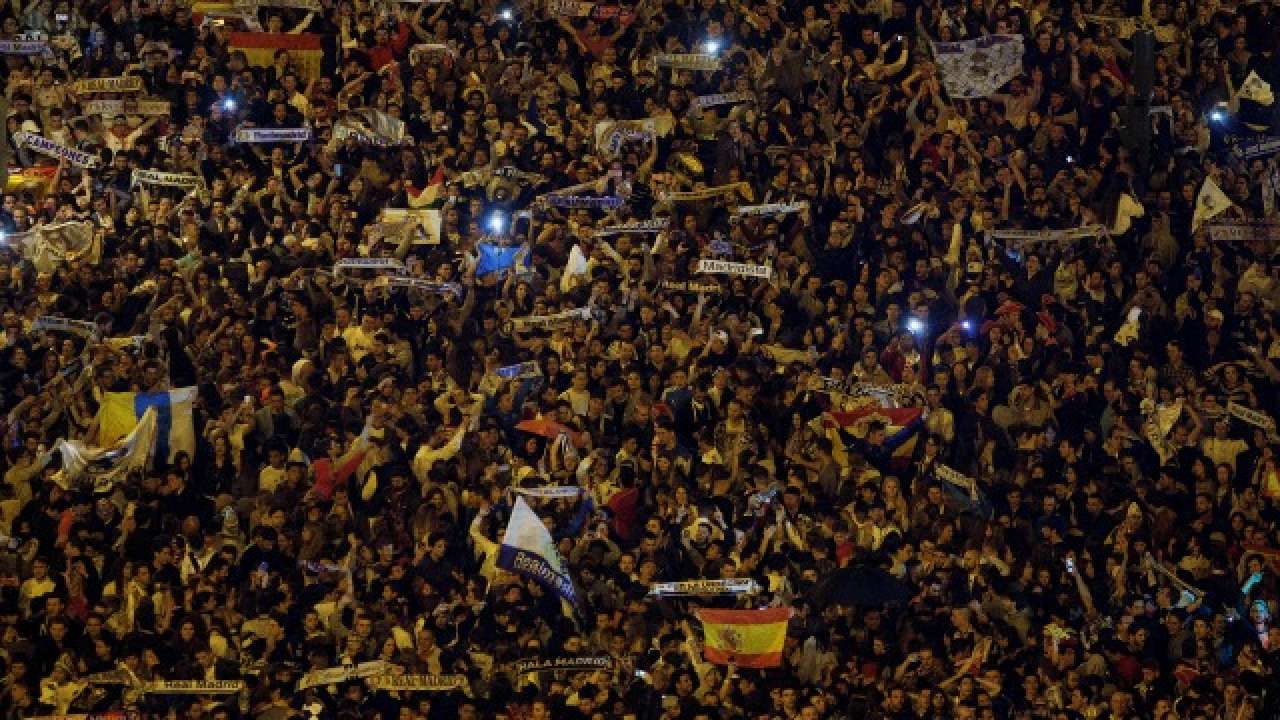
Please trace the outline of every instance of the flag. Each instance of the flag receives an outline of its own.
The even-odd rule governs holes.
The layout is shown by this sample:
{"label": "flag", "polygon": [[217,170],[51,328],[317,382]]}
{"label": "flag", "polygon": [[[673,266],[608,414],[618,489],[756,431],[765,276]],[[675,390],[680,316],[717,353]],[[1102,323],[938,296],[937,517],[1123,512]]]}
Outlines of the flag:
{"label": "flag", "polygon": [[148,410],[154,407],[156,415],[155,449],[154,456],[167,462],[171,461],[175,453],[182,451],[194,458],[195,442],[193,411],[193,402],[196,396],[196,387],[188,387],[152,393],[114,392],[105,394],[99,409],[97,418],[99,426],[98,442],[102,446],[110,446],[131,433]]}
{"label": "flag", "polygon": [[66,262],[79,260],[97,265],[101,256],[101,243],[95,232],[92,223],[85,221],[41,225],[28,232],[9,236],[11,243],[21,242],[23,254],[39,272],[52,272]]}
{"label": "flag", "polygon": [[444,173],[443,166],[439,166],[435,171],[424,189],[417,189],[411,184],[406,183],[406,193],[408,197],[408,207],[412,209],[429,207],[438,208],[444,203],[440,193],[444,187]]}
{"label": "flag", "polygon": [[700,609],[695,612],[703,627],[704,641],[704,658],[709,662],[724,665],[731,663],[744,668],[767,668],[780,666],[789,621],[793,613],[790,607],[749,610]]}
{"label": "flag", "polygon": [[1274,98],[1270,85],[1259,77],[1255,71],[1251,71],[1241,86],[1238,92],[1238,97],[1256,102],[1264,106],[1269,106],[1273,104]]}
{"label": "flag", "polygon": [[501,246],[488,243],[479,243],[477,247],[478,257],[475,274],[478,277],[505,270],[516,264],[521,253],[525,253],[523,262],[526,266],[530,263],[525,246]]}
{"label": "flag", "polygon": [[828,425],[838,427],[846,434],[860,440],[865,439],[872,423],[881,422],[885,428],[884,450],[891,454],[892,462],[895,466],[902,465],[910,461],[918,435],[923,425],[923,408],[918,407],[902,408],[886,408],[875,406],[868,406],[849,411],[833,411],[827,413]]}
{"label": "flag", "polygon": [[548,589],[554,592],[576,609],[578,605],[577,594],[565,564],[547,528],[521,496],[517,496],[498,554],[496,565],[505,570],[531,578]]}
{"label": "flag", "polygon": [[322,36],[317,34],[305,33],[231,32],[228,36],[228,46],[231,51],[243,51],[249,65],[262,68],[273,67],[275,60],[275,53],[279,50],[285,50],[304,81],[316,80],[320,75],[323,55]]}
{"label": "flag", "polygon": [[1217,216],[1233,205],[1232,201],[1227,197],[1211,177],[1206,176],[1197,196],[1192,222],[1192,232],[1196,232],[1203,223]]}
{"label": "flag", "polygon": [[62,457],[62,471],[66,479],[74,480],[87,475],[95,481],[95,485],[109,488],[111,484],[133,470],[145,468],[149,462],[156,441],[158,412],[155,407],[149,407],[131,431],[123,438],[109,447],[96,447],[79,440],[59,440],[56,447]]}

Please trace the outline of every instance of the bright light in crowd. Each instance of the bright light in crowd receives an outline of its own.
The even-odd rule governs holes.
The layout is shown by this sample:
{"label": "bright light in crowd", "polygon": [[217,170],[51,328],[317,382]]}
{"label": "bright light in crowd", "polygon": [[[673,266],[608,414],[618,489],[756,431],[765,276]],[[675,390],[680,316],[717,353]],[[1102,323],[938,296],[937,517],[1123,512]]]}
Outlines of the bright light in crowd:
{"label": "bright light in crowd", "polygon": [[966,332],[973,333],[973,322],[970,320],[965,320],[961,322],[961,326]]}
{"label": "bright light in crowd", "polygon": [[1226,111],[1220,108],[1212,109],[1209,114],[1211,120],[1216,123],[1221,124],[1225,123],[1228,119],[1228,115]]}
{"label": "bright light in crowd", "polygon": [[702,48],[704,53],[712,55],[718,54],[721,48],[721,42],[717,39],[708,39],[703,44]]}
{"label": "bright light in crowd", "polygon": [[915,335],[919,335],[923,333],[925,329],[924,322],[919,318],[915,317],[911,317],[906,320],[906,326],[909,332]]}
{"label": "bright light in crowd", "polygon": [[495,210],[489,216],[486,222],[486,226],[490,233],[494,235],[501,235],[505,233],[508,221],[505,212]]}
{"label": "bright light in crowd", "polygon": [[230,112],[234,112],[236,109],[236,103],[234,99],[230,97],[224,98],[221,103],[221,106],[224,111]]}
{"label": "bright light in crowd", "polygon": [[513,11],[509,8],[505,8],[500,11],[500,16],[502,20],[510,22],[513,18]]}

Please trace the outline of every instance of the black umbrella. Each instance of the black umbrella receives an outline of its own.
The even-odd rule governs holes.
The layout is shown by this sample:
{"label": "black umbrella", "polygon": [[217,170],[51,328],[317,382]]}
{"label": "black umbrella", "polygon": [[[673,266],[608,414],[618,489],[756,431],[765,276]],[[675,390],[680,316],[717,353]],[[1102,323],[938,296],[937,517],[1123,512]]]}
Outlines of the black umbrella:
{"label": "black umbrella", "polygon": [[909,601],[914,594],[909,587],[878,567],[861,565],[840,568],[814,590],[814,599],[822,607],[834,605],[874,607],[900,605]]}

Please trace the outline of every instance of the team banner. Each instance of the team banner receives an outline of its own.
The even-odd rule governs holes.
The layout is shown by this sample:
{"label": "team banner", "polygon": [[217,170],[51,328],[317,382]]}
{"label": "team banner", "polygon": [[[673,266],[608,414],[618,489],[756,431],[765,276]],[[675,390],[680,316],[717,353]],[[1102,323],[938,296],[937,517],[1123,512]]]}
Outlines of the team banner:
{"label": "team banner", "polygon": [[444,692],[464,689],[467,684],[466,676],[461,674],[438,675],[422,674],[406,674],[402,675],[386,674],[367,678],[366,683],[371,690],[378,691],[423,692]]}
{"label": "team banner", "polygon": [[813,364],[816,355],[807,350],[798,350],[775,344],[762,346],[761,351],[765,356],[773,360],[776,365],[783,366],[794,364]]}
{"label": "team banner", "polygon": [[754,579],[746,578],[729,578],[727,579],[707,579],[684,581],[652,583],[648,593],[651,596],[663,597],[668,596],[707,596],[753,594],[759,592],[760,588]]}
{"label": "team banner", "polygon": [[1106,232],[1105,226],[1098,224],[1058,230],[1050,229],[1036,231],[1009,229],[987,231],[988,240],[1001,240],[1009,247],[1016,250],[1024,251],[1046,246],[1069,247],[1080,239],[1102,237]]}
{"label": "team banner", "polygon": [[519,332],[523,332],[531,330],[552,330],[568,327],[579,321],[592,319],[591,308],[583,307],[548,315],[513,318],[509,321],[510,329]]}
{"label": "team banner", "polygon": [[706,259],[700,259],[695,272],[706,274],[722,274],[770,279],[772,275],[772,267],[765,265],[756,265],[725,261]]}
{"label": "team banner", "polygon": [[713,283],[704,283],[677,281],[663,281],[660,285],[661,289],[673,292],[683,292],[692,293],[715,294],[721,292],[720,286]]}
{"label": "team banner", "polygon": [[95,93],[113,93],[140,92],[145,89],[143,79],[139,76],[122,76],[118,77],[88,78],[77,81],[72,85],[76,94]]}
{"label": "team banner", "polygon": [[298,127],[296,128],[240,128],[235,131],[235,142],[243,144],[272,143],[305,143],[311,139],[311,129],[307,127]]}
{"label": "team banner", "polygon": [[594,128],[595,145],[599,149],[615,154],[620,150],[622,144],[627,141],[648,140],[669,134],[674,127],[674,119],[665,115],[640,119],[615,121],[611,120],[597,122]]}
{"label": "team banner", "polygon": [[912,385],[900,383],[884,384],[861,382],[856,382],[849,386],[847,394],[854,397],[873,397],[881,407],[890,408],[898,408],[909,407],[919,404],[923,399],[918,388]]}
{"label": "team banner", "polygon": [[406,276],[387,276],[387,282],[390,287],[410,288],[433,294],[451,294],[457,297],[461,298],[463,294],[463,287],[457,283],[433,281],[421,278]]}
{"label": "team banner", "polygon": [[605,196],[601,197],[552,194],[544,197],[545,204],[554,207],[568,209],[586,209],[609,210],[616,209],[624,204],[623,198],[616,196]]}
{"label": "team banner", "polygon": [[204,182],[200,176],[191,174],[166,172],[136,169],[132,173],[132,186],[151,185],[192,189],[203,186]]}
{"label": "team banner", "polygon": [[1280,222],[1269,220],[1256,220],[1252,221],[1240,221],[1225,223],[1210,223],[1206,228],[1211,240],[1218,242],[1246,242],[1254,240],[1262,240],[1274,243],[1280,242]]}
{"label": "team banner", "polygon": [[750,193],[750,186],[745,181],[698,190],[677,192],[670,192],[664,197],[671,202],[684,202],[705,200],[738,193]]}
{"label": "team banner", "polygon": [[1202,225],[1235,205],[1222,190],[1211,176],[1206,176],[1197,195],[1191,226],[1193,233],[1199,230]]}
{"label": "team banner", "polygon": [[1229,402],[1227,406],[1227,414],[1248,424],[1274,433],[1276,428],[1275,420],[1270,416],[1265,413],[1244,406],[1235,402]]}
{"label": "team banner", "polygon": [[76,320],[57,316],[43,315],[36,318],[31,325],[31,330],[44,332],[57,331],[65,332],[84,337],[92,337],[97,335],[100,331],[99,327],[93,322]]}
{"label": "team banner", "polygon": [[613,668],[613,659],[608,656],[562,656],[564,657],[518,660],[513,665],[514,671],[518,674],[536,673],[541,672],[567,670],[594,671],[609,670]]}
{"label": "team banner", "polygon": [[355,270],[373,270],[381,272],[405,273],[406,269],[402,261],[395,258],[343,258],[334,264],[333,271],[335,275],[344,271]]}
{"label": "team banner", "polygon": [[735,214],[739,216],[771,216],[791,214],[807,210],[810,204],[806,201],[799,201],[795,202],[738,206],[735,210]]}
{"label": "team banner", "polygon": [[952,98],[978,98],[992,95],[1022,71],[1023,39],[1021,35],[989,35],[959,42],[940,42],[932,44],[934,56],[946,90]]}
{"label": "team banner", "polygon": [[656,219],[632,221],[625,223],[606,226],[594,231],[593,235],[597,238],[629,233],[645,234],[662,232],[670,226],[670,218],[654,218]]}
{"label": "team banner", "polygon": [[496,376],[508,379],[530,379],[542,376],[542,371],[538,363],[534,361],[527,361],[499,368],[494,371]]}
{"label": "team banner", "polygon": [[586,17],[590,15],[594,9],[595,4],[592,2],[586,2],[579,0],[549,0],[547,6],[549,14],[570,17]]}
{"label": "team banner", "polygon": [[972,487],[976,481],[972,478],[961,473],[948,466],[941,464],[935,464],[933,467],[933,473],[936,478],[964,488]]}
{"label": "team banner", "polygon": [[297,690],[301,691],[314,687],[338,684],[354,679],[366,679],[380,677],[389,675],[400,667],[384,661],[379,660],[361,663],[357,665],[347,665],[309,671],[297,682]]}
{"label": "team banner", "polygon": [[91,169],[95,168],[100,164],[100,159],[96,154],[85,152],[68,147],[39,135],[23,131],[19,131],[13,134],[12,138],[15,145],[21,147],[25,147],[40,154],[64,160],[77,167]]}
{"label": "team banner", "polygon": [[245,689],[244,681],[240,680],[159,680],[146,683],[142,688],[143,692],[147,694],[217,695],[225,695],[238,693]]}
{"label": "team banner", "polygon": [[659,54],[654,56],[654,63],[659,67],[666,67],[674,69],[684,69],[708,71],[716,71],[720,69],[720,59],[717,55],[702,53],[695,53],[691,54]]}
{"label": "team banner", "polygon": [[349,138],[363,144],[386,147],[395,147],[412,143],[412,138],[406,137],[406,126],[403,121],[384,112],[371,108],[364,108],[359,110],[346,113],[334,124],[332,137],[335,142],[342,142]]}
{"label": "team banner", "polygon": [[98,99],[86,101],[82,104],[83,114],[90,115],[115,116],[120,115],[131,115],[149,117],[159,117],[168,116],[171,112],[171,105],[169,101],[161,100]]}
{"label": "team banner", "polygon": [[37,55],[50,53],[48,42],[42,41],[17,41],[7,40],[5,41],[0,41],[0,54],[11,55]]}
{"label": "team banner", "polygon": [[543,499],[575,499],[582,494],[583,488],[575,486],[543,486],[545,487],[512,488],[513,492],[525,496]]}
{"label": "team banner", "polygon": [[27,715],[25,720],[140,720],[142,715],[135,711],[109,711],[108,712],[50,715]]}

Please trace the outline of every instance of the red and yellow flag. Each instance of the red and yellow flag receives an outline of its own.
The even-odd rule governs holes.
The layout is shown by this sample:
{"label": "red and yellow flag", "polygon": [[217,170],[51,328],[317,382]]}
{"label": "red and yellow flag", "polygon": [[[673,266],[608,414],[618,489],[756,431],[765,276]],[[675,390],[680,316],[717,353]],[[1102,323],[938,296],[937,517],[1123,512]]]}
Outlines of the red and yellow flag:
{"label": "red and yellow flag", "polygon": [[702,609],[695,611],[703,626],[704,640],[704,656],[707,661],[718,664],[735,664],[740,667],[753,668],[777,667],[781,664],[783,648],[787,632],[788,622],[794,613],[790,607],[749,610]]}

